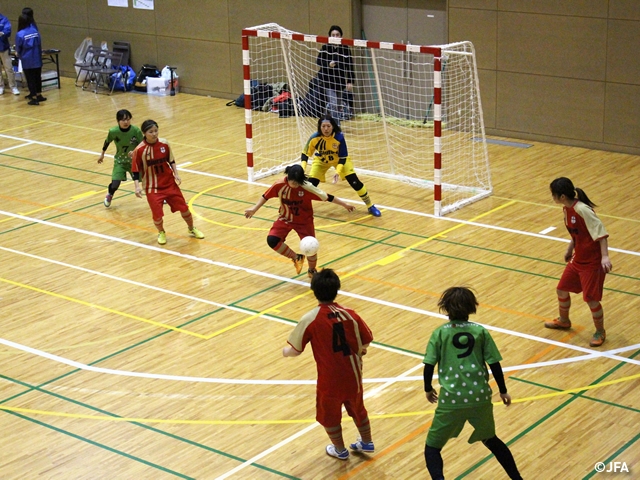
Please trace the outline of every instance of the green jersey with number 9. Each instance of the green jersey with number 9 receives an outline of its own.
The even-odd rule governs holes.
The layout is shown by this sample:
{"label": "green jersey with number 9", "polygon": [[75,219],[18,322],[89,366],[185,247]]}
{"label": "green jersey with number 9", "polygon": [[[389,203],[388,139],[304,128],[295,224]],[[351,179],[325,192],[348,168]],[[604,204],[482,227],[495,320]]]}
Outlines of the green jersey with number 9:
{"label": "green jersey with number 9", "polygon": [[489,385],[489,376],[487,364],[499,362],[502,358],[489,332],[481,325],[467,321],[452,320],[436,329],[431,335],[423,362],[434,366],[438,364],[439,383],[441,387],[438,403],[438,407],[455,408],[465,408],[491,402],[492,391]]}

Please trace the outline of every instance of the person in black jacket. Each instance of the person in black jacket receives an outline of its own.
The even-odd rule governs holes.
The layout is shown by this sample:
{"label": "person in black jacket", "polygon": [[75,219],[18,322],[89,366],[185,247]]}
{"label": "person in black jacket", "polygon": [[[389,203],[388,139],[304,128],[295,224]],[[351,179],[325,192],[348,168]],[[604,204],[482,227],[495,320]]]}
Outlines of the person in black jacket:
{"label": "person in black jacket", "polygon": [[[316,64],[320,67],[318,74],[318,78],[324,94],[324,100],[327,110],[335,118],[341,118],[340,112],[345,99],[344,91],[351,92],[353,88],[354,76],[353,63],[349,46],[343,45],[325,44],[318,55]],[[336,25],[332,25],[329,30],[329,37],[342,38],[343,34],[341,27]]]}

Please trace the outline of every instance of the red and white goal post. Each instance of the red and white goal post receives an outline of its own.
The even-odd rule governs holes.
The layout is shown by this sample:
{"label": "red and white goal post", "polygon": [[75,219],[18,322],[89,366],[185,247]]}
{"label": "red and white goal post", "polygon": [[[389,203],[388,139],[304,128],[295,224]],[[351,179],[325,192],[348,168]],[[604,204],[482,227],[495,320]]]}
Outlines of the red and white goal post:
{"label": "red and white goal post", "polygon": [[[317,57],[323,44],[342,44],[350,47],[355,79],[352,98],[343,106],[341,126],[348,144],[349,152],[358,173],[391,179],[433,190],[434,215],[443,215],[492,194],[492,188],[474,48],[470,41],[438,46],[420,46],[310,35],[290,31],[276,24],[268,24],[242,30],[248,181],[283,172],[285,166],[299,161],[301,152],[309,136],[317,130],[318,116],[326,111],[326,105],[317,106]],[[276,86],[272,96],[279,95],[277,89],[286,83],[291,95],[292,116],[283,117],[276,113],[270,100],[251,107],[251,86],[257,82]]]}

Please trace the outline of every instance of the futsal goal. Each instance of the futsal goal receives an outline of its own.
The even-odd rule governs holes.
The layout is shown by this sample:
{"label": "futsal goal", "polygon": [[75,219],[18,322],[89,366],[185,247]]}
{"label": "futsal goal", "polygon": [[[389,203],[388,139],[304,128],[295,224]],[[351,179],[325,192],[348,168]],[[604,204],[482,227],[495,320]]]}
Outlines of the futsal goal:
{"label": "futsal goal", "polygon": [[[310,135],[317,130],[318,117],[328,111],[338,118],[357,172],[430,189],[433,197],[435,215],[443,215],[491,194],[492,190],[475,54],[471,41],[437,46],[422,46],[309,35],[291,31],[273,23],[244,29],[242,34],[248,179],[253,181],[282,171],[285,166],[299,161],[301,151]],[[318,78],[317,56],[324,44],[349,46],[355,81],[352,91],[344,93],[338,105],[327,104],[327,97]],[[283,102],[272,102],[286,97],[291,97]]]}

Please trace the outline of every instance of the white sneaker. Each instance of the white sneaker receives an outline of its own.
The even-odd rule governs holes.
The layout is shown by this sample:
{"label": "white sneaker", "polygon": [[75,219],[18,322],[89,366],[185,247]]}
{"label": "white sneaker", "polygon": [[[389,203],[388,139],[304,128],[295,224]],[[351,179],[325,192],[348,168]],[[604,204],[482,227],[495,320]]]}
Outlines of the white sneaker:
{"label": "white sneaker", "polygon": [[1,96],[4,92],[4,89],[2,88],[0,88],[0,94]]}
{"label": "white sneaker", "polygon": [[11,88],[12,94],[16,95],[20,95],[20,90],[16,87]]}

